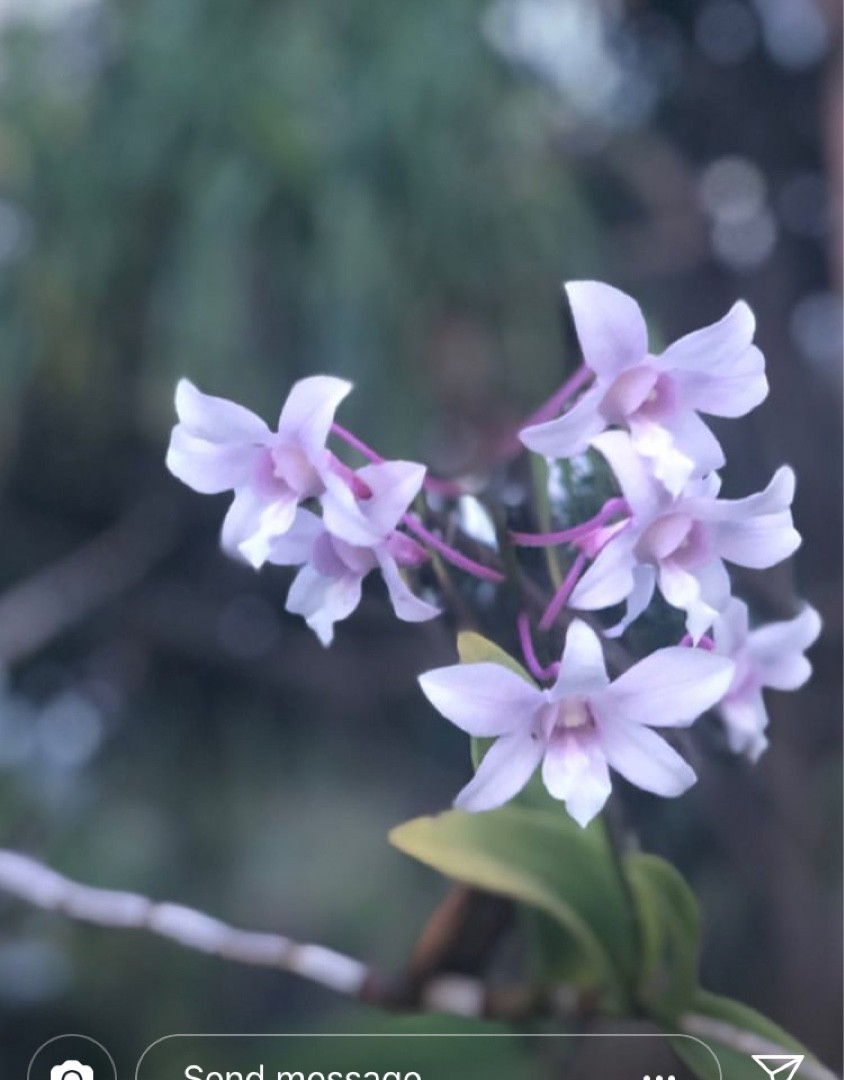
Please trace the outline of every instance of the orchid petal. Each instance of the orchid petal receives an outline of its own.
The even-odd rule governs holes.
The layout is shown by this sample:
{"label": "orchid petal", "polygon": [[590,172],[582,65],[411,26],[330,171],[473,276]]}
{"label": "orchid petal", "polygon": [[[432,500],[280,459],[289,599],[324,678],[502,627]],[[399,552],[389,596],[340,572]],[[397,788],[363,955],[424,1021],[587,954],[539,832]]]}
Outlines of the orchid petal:
{"label": "orchid petal", "polygon": [[616,624],[605,631],[605,636],[609,638],[617,638],[644,612],[649,605],[656,587],[656,569],[650,565],[641,564],[633,568],[634,586],[626,601],[626,612],[623,618]]}
{"label": "orchid petal", "polygon": [[763,516],[781,512],[790,508],[794,497],[795,485],[795,474],[789,466],[781,466],[774,474],[771,480],[764,490],[741,499],[734,500],[709,498],[707,495],[691,497],[683,502],[691,514],[701,520],[712,522],[740,522],[750,517]]}
{"label": "orchid petal", "polygon": [[708,373],[685,373],[677,378],[681,393],[681,402],[684,407],[717,416],[732,418],[742,417],[758,406],[767,396],[769,388],[764,369],[764,358],[756,346],[750,346],[735,362],[730,372],[712,376]]}
{"label": "orchid petal", "polygon": [[557,701],[569,696],[584,695],[609,685],[604,658],[603,647],[597,633],[581,619],[574,619],[570,625],[567,632],[558,677],[550,693],[551,699]]}
{"label": "orchid petal", "polygon": [[590,704],[599,721],[606,716],[615,720],[661,727],[687,726],[719,701],[729,690],[736,666],[727,658],[699,649],[675,646],[658,650],[632,666],[606,689],[591,699]]}
{"label": "orchid petal", "polygon": [[793,526],[791,511],[777,513],[748,519],[744,521],[719,523],[711,527],[714,545],[720,556],[732,563],[754,569],[764,569],[775,565],[794,553],[802,542],[801,536]]}
{"label": "orchid petal", "polygon": [[611,286],[593,281],[567,282],[565,287],[579,341],[586,365],[599,375],[613,377],[625,369],[640,362],[646,355],[648,348],[647,329],[640,307],[630,296]]}
{"label": "orchid petal", "polygon": [[648,727],[611,718],[603,717],[598,728],[601,747],[610,766],[631,783],[644,790],[666,797],[679,796],[697,780],[694,771],[672,747]]}
{"label": "orchid petal", "polygon": [[818,639],[822,625],[818,612],[807,604],[800,613],[792,619],[762,626],[750,633],[747,644],[749,654],[757,669],[763,685],[779,690],[796,690],[808,680],[812,670],[811,663],[801,654]]}
{"label": "orchid petal", "polygon": [[296,513],[293,523],[287,532],[270,540],[267,561],[275,565],[295,566],[306,562],[311,558],[315,543],[325,533],[321,520],[312,512],[300,508]]}
{"label": "orchid petal", "polygon": [[323,521],[327,530],[339,539],[356,546],[371,547],[384,541],[390,530],[383,530],[370,520],[364,512],[360,503],[345,480],[336,474],[329,473],[324,476],[326,489],[322,496]]}
{"label": "orchid petal", "polygon": [[681,337],[656,358],[656,362],[662,370],[680,369],[685,371],[702,372],[711,375],[729,375],[737,360],[751,344],[755,330],[755,319],[752,311],[744,301],[738,301],[719,321]]}
{"label": "orchid petal", "polygon": [[745,646],[748,637],[749,627],[749,620],[747,604],[737,598],[731,597],[721,610],[713,625],[713,637],[716,650],[723,655],[732,656]]}
{"label": "orchid petal", "polygon": [[723,702],[719,707],[718,711],[724,726],[728,744],[733,752],[743,754],[755,763],[768,746],[768,741],[764,733],[767,729],[769,720],[761,691],[757,690],[751,694]]}
{"label": "orchid petal", "polygon": [[423,465],[407,461],[389,461],[363,467],[357,473],[358,478],[369,487],[372,493],[371,498],[364,500],[361,505],[365,517],[379,534],[385,536],[394,530],[421,489],[427,472]]}
{"label": "orchid petal", "polygon": [[334,624],[349,616],[359,604],[362,590],[362,576],[350,573],[339,578],[333,578],[322,575],[311,565],[305,565],[294,578],[287,597],[286,608],[289,612],[303,616],[310,627],[324,646],[331,644],[334,634]]}
{"label": "orchid petal", "polygon": [[610,541],[603,549],[575,586],[569,602],[571,607],[586,610],[599,610],[621,602],[629,596],[635,585],[634,572],[636,561],[633,551],[634,540],[628,531],[624,531]]}
{"label": "orchid petal", "polygon": [[[238,550],[242,555],[255,569],[259,569],[268,559],[274,539],[286,533],[292,526],[296,517],[298,501],[294,492],[287,492],[278,496],[271,503],[265,503],[259,514],[256,531],[238,544]],[[234,531],[231,525],[229,532]]]}
{"label": "orchid petal", "polygon": [[306,450],[313,461],[324,449],[337,408],[352,389],[352,384],[344,380],[330,376],[313,376],[298,381],[292,387],[281,412],[278,425],[278,433],[293,438]]}
{"label": "orchid petal", "polygon": [[565,801],[567,812],[584,828],[601,810],[611,793],[611,783],[606,760],[596,739],[579,737],[574,733],[563,733],[552,738],[544,757],[542,765],[542,778],[546,788],[553,798]]}
{"label": "orchid petal", "polygon": [[480,764],[473,779],[464,787],[455,800],[455,806],[468,811],[478,812],[494,809],[506,803],[521,791],[528,782],[539,764],[544,750],[543,742],[522,731],[499,738],[489,749]]}
{"label": "orchid petal", "polygon": [[667,603],[687,612],[686,627],[695,645],[711,625],[718,612],[701,597],[701,586],[696,574],[680,566],[669,559],[661,563],[658,570],[658,583],[661,592]]}
{"label": "orchid petal", "polygon": [[[725,463],[724,452],[719,442],[706,423],[692,410],[683,409],[672,418],[668,424],[676,450],[694,463],[694,472],[703,475],[721,468]],[[682,485],[668,489],[674,494],[679,494],[682,489]]]}
{"label": "orchid petal", "polygon": [[421,622],[435,618],[441,613],[439,609],[415,596],[400,573],[396,560],[384,552],[376,552],[394,611],[398,618],[407,622]]}
{"label": "orchid petal", "polygon": [[666,501],[648,466],[647,462],[638,452],[630,436],[624,431],[606,431],[592,440],[592,444],[606,460],[613,472],[623,495],[635,516],[648,516],[655,513],[661,502]]}
{"label": "orchid petal", "polygon": [[606,421],[598,410],[605,391],[605,387],[593,386],[580,397],[578,401],[561,416],[553,420],[529,426],[519,432],[519,439],[529,449],[548,458],[568,458],[583,452],[588,448],[591,439],[606,429]]}
{"label": "orchid petal", "polygon": [[242,487],[237,490],[223,521],[220,539],[222,550],[231,557],[240,559],[245,558],[239,550],[240,544],[259,532],[261,515],[267,507],[267,500],[258,496],[248,487]]}
{"label": "orchid petal", "polygon": [[269,434],[269,428],[263,420],[245,407],[223,398],[207,395],[201,392],[188,379],[181,379],[177,386],[175,398],[176,410],[180,421],[193,437],[220,445],[240,443],[253,444],[264,444]]}
{"label": "orchid petal", "polygon": [[166,457],[167,468],[178,479],[197,492],[204,494],[216,494],[233,489],[248,481],[262,448],[252,445],[234,443],[214,442],[192,434],[185,425],[179,424],[173,429]]}
{"label": "orchid petal", "polygon": [[653,477],[661,482],[670,494],[677,495],[681,493],[690,477],[698,470],[698,464],[694,457],[680,448],[675,441],[671,430],[655,422],[634,417],[630,421],[630,428],[632,445],[641,456],[648,459]]}
{"label": "orchid petal", "polygon": [[421,675],[419,681],[422,691],[434,707],[447,719],[472,736],[489,737],[504,735],[529,728],[537,711],[545,701],[541,691],[518,675],[499,664],[488,662],[455,665],[432,670]]}

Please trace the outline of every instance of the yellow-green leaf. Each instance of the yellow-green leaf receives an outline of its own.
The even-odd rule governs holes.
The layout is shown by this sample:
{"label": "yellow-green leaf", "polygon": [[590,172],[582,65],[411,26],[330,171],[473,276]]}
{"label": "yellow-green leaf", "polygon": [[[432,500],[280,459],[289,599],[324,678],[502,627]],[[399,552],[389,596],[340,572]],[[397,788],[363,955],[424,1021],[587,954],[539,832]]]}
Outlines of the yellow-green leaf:
{"label": "yellow-green leaf", "polygon": [[532,685],[536,685],[529,673],[518,661],[494,643],[481,635],[473,631],[464,631],[458,634],[457,645],[460,662],[466,664],[489,662],[496,663],[507,668],[524,679]]}
{"label": "yellow-green leaf", "polygon": [[589,983],[611,991],[610,1006],[619,1007],[627,998],[636,967],[635,921],[612,865],[602,831],[596,827],[583,830],[564,813],[511,805],[480,815],[453,810],[434,817],[419,818],[394,828],[389,838],[398,849],[457,881],[522,902],[545,913],[567,932],[581,951],[590,976]]}

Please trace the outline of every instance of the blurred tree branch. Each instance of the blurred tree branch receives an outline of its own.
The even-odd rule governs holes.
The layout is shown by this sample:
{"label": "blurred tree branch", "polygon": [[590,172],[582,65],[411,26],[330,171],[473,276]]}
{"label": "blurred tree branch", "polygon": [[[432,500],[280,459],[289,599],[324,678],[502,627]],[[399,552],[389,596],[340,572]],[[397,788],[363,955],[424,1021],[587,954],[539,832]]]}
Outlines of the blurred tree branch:
{"label": "blurred tree branch", "polygon": [[[417,988],[405,978],[385,980],[361,961],[320,945],[297,942],[282,935],[239,929],[195,909],[168,902],[157,902],[139,894],[91,887],[69,879],[27,855],[0,849],[0,889],[38,908],[59,913],[76,920],[110,928],[146,931],[175,942],[186,948],[243,964],[268,967],[293,974],[337,992],[386,1009],[440,1012],[463,1017],[514,1021],[550,1015],[571,1019],[590,1015],[595,1010],[589,994],[566,985],[493,987],[476,977],[457,974],[437,974]],[[730,1024],[693,1012],[680,1017],[681,1033],[712,1039],[745,1054],[785,1054],[783,1047]],[[835,1080],[833,1073],[807,1057],[801,1067],[804,1080]]]}

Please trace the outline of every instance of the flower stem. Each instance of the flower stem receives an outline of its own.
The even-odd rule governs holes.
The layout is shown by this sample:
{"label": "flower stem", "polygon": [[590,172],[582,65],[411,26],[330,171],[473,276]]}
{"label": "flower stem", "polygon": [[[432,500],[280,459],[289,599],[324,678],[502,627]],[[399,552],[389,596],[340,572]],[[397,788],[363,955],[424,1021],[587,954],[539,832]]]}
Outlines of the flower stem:
{"label": "flower stem", "polygon": [[565,530],[538,534],[516,532],[510,533],[514,543],[523,547],[539,547],[554,546],[565,543],[573,543],[583,540],[591,533],[606,523],[607,520],[616,514],[628,512],[628,505],[625,499],[620,497],[610,499],[594,517],[583,523]]}
{"label": "flower stem", "polygon": [[587,562],[587,557],[583,552],[579,552],[554,596],[540,619],[539,628],[547,631],[553,624],[568,600]]}
{"label": "flower stem", "polygon": [[497,449],[495,456],[497,462],[504,463],[516,457],[524,448],[519,437],[521,431],[525,428],[545,421],[554,417],[571,397],[589,381],[594,372],[582,364],[543,405],[519,424],[517,429],[509,433]]}
{"label": "flower stem", "polygon": [[559,388],[543,405],[527,418],[522,427],[532,426],[553,418],[559,413],[572,396],[580,390],[593,376],[594,372],[583,363]]}
{"label": "flower stem", "polygon": [[[330,432],[354,449],[372,463],[377,464],[383,463],[385,459],[372,448],[347,429],[334,422]],[[458,497],[465,494],[463,487],[456,482],[432,477],[426,475],[423,485],[424,489],[433,493],[449,497]]]}
{"label": "flower stem", "polygon": [[522,611],[517,620],[517,627],[523,656],[530,673],[540,680],[546,680],[555,678],[559,670],[559,663],[555,663],[546,668],[541,665],[535,652],[532,639],[528,615]]}
{"label": "flower stem", "polygon": [[436,551],[447,561],[456,567],[482,580],[496,584],[502,583],[505,579],[504,575],[498,571],[472,560],[438,537],[427,529],[416,515],[412,513],[407,513],[402,520],[406,527],[418,537],[426,545]]}
{"label": "flower stem", "polygon": [[385,459],[374,450],[361,440],[357,438],[354,434],[335,422],[331,425],[331,433],[345,442],[351,447],[357,451],[371,462],[378,464],[382,463]]}

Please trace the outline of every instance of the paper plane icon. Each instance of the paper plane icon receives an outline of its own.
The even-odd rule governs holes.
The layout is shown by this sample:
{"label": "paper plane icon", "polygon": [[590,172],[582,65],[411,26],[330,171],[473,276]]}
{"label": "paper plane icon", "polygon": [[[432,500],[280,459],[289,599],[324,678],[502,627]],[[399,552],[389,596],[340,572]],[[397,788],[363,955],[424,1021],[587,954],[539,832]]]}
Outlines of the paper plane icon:
{"label": "paper plane icon", "polygon": [[768,1075],[773,1080],[792,1080],[804,1059],[804,1055],[752,1055],[753,1059]]}

